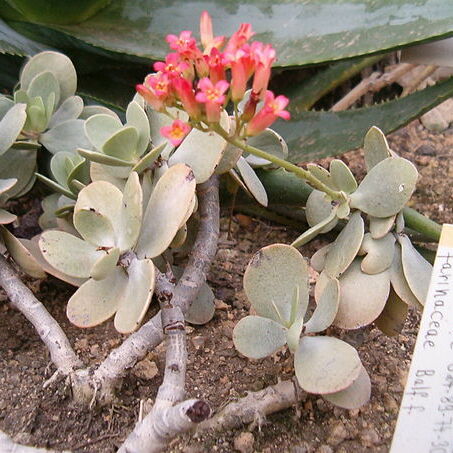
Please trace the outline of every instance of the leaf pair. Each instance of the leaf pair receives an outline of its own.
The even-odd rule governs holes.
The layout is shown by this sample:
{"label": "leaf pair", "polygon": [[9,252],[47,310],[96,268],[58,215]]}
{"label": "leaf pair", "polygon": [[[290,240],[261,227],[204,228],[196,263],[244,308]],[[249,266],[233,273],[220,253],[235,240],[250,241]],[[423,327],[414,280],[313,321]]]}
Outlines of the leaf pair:
{"label": "leaf pair", "polygon": [[281,244],[274,244],[260,250],[251,260],[244,275],[244,289],[257,315],[244,317],[236,326],[233,333],[233,340],[237,349],[246,356],[253,358],[262,358],[271,354],[286,344],[295,356],[294,363],[296,376],[301,387],[308,392],[320,394],[339,406],[352,408],[360,406],[368,400],[370,392],[369,379],[354,348],[338,339],[321,336],[307,336],[307,334],[321,332],[331,325],[336,315],[339,302],[339,287],[337,279],[329,279],[316,308],[308,322],[303,322],[308,305],[308,267],[306,261],[294,247]]}

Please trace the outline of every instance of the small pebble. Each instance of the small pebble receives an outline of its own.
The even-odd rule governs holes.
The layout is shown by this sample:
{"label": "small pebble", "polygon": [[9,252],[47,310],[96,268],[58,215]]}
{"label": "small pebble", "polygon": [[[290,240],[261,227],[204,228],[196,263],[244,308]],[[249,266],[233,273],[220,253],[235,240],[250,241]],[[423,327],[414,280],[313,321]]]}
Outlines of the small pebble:
{"label": "small pebble", "polygon": [[243,432],[237,436],[234,440],[234,448],[235,450],[240,452],[241,453],[253,453],[254,438],[253,434],[249,432]]}
{"label": "small pebble", "polygon": [[145,358],[134,366],[132,371],[135,376],[141,379],[150,380],[154,378],[159,372],[156,363],[149,360],[149,359]]}

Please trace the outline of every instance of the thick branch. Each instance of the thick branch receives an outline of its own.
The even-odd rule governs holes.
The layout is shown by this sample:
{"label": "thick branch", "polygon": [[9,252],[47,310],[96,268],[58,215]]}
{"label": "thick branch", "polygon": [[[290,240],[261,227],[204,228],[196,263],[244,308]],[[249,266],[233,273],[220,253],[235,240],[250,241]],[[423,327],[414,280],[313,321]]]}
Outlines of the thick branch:
{"label": "thick branch", "polygon": [[24,314],[25,317],[32,323],[40,337],[47,347],[50,353],[51,359],[57,368],[59,372],[68,375],[83,365],[73,350],[65,334],[57,322],[49,313],[43,305],[22,282],[14,270],[8,263],[6,259],[0,253],[0,284],[4,289],[9,298],[12,305]]}
{"label": "thick branch", "polygon": [[[202,401],[196,400],[188,400],[166,409],[159,411],[159,417],[155,417],[155,422],[150,430],[148,425],[147,418],[152,415],[152,412],[142,421],[137,426],[118,451],[118,453],[137,453],[145,451],[147,453],[154,453],[163,451],[167,446],[168,440],[179,434],[186,432],[192,429],[201,421],[206,419],[209,415],[210,410],[208,405]],[[145,444],[146,450],[142,449]]]}
{"label": "thick branch", "polygon": [[199,424],[197,428],[197,432],[212,430],[215,431],[228,430],[240,427],[251,422],[260,422],[267,415],[289,408],[301,400],[305,393],[299,387],[295,380],[286,380],[256,392],[250,392],[244,397],[228,404],[218,413],[211,418]]}

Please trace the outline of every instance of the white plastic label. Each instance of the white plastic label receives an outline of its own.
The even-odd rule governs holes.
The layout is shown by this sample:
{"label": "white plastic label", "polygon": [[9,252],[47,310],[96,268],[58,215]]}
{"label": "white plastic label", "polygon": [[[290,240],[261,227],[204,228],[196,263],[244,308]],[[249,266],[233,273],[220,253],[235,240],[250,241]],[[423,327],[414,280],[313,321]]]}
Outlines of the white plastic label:
{"label": "white plastic label", "polygon": [[390,452],[395,453],[453,453],[453,225],[444,225],[432,273],[430,285],[425,304],[411,364]]}

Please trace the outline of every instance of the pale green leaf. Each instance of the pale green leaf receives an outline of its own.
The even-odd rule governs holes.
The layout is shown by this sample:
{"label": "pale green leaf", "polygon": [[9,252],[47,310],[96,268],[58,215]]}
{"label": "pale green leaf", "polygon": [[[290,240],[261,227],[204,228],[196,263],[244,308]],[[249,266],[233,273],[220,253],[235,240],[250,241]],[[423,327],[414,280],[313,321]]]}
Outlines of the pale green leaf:
{"label": "pale green leaf", "polygon": [[74,95],[77,87],[77,75],[74,67],[70,59],[66,56],[60,53],[52,51],[46,51],[38,54],[31,58],[26,64],[22,70],[20,77],[21,90],[27,90],[35,76],[45,71],[51,71],[56,78],[60,87],[60,98],[62,101],[69,97]]}
{"label": "pale green leaf", "polygon": [[395,221],[396,215],[382,218],[377,217],[369,216],[369,226],[371,237],[374,239],[379,239],[383,237],[390,232],[394,225]]}
{"label": "pale green leaf", "polygon": [[58,124],[65,121],[76,119],[80,116],[83,110],[83,100],[78,96],[71,96],[64,101],[53,115],[48,125],[49,128],[52,128]]}
{"label": "pale green leaf", "polygon": [[391,156],[390,149],[387,142],[386,138],[382,131],[378,127],[374,126],[369,129],[369,130],[365,136],[364,141],[364,156],[366,167],[368,172],[376,165],[380,162]]}
{"label": "pale green leaf", "polygon": [[215,297],[213,292],[209,286],[205,282],[201,287],[196,298],[195,298],[190,307],[188,312],[185,317],[186,321],[192,324],[197,325],[201,325],[205,324],[210,321],[213,317],[215,312],[215,308],[214,301]]}
{"label": "pale green leaf", "polygon": [[253,169],[249,164],[244,157],[240,156],[237,162],[236,166],[246,186],[249,191],[253,196],[261,205],[266,207],[268,203],[268,199],[266,191],[263,185]]}
{"label": "pale green leaf", "polygon": [[415,248],[412,244],[409,238],[405,235],[399,235],[398,239],[401,245],[402,252],[401,255],[402,264],[406,280],[412,292],[421,304],[424,305],[428,290],[432,272],[432,267]]}
{"label": "pale green leaf", "polygon": [[84,132],[84,121],[79,119],[72,119],[59,123],[51,129],[42,134],[39,138],[39,142],[49,151],[54,154],[61,151],[74,152],[79,148],[87,148],[91,146]]}
{"label": "pale green leaf", "polygon": [[132,161],[136,152],[139,138],[137,129],[133,127],[123,127],[108,138],[102,146],[102,152],[109,156],[121,159],[129,162]]}
{"label": "pale green leaf", "polygon": [[50,230],[42,233],[39,242],[40,249],[44,257],[50,264],[58,270],[72,277],[85,278],[89,277],[91,269],[94,264],[105,252],[97,250],[97,247],[70,234],[60,231]]}
{"label": "pale green leaf", "polygon": [[417,170],[413,164],[406,159],[395,157],[390,157],[380,162],[373,167],[361,182],[357,190],[350,195],[350,204],[351,208],[359,209],[366,213],[376,217],[389,217],[399,212],[409,200],[414,190],[418,176]]}
{"label": "pale green leaf", "polygon": [[92,145],[99,151],[101,151],[104,144],[112,135],[122,129],[122,124],[118,117],[103,113],[99,113],[91,116],[85,120],[85,133]]}
{"label": "pale green leaf", "polygon": [[393,234],[389,234],[379,239],[373,239],[370,233],[365,233],[359,254],[366,254],[362,261],[361,266],[362,271],[369,274],[376,274],[386,270],[392,265],[395,248],[395,238]]}
{"label": "pale green leaf", "polygon": [[187,166],[183,164],[176,164],[168,169],[158,181],[152,193],[144,214],[143,227],[136,248],[138,256],[142,258],[153,258],[164,252],[168,247],[181,226],[181,222],[185,219],[187,211],[193,202],[193,198],[195,191],[196,182],[192,170]]}
{"label": "pale green leaf", "polygon": [[294,361],[295,373],[299,384],[302,389],[310,393],[321,394],[329,394],[343,390],[350,386],[358,377],[362,369],[362,365],[356,350],[348,344],[338,339],[326,336],[305,336],[300,341],[299,346],[295,354]]}
{"label": "pale green leaf", "polygon": [[141,156],[147,149],[150,143],[150,128],[148,118],[143,108],[136,102],[132,101],[128,106],[126,113],[126,126],[132,126],[137,130],[138,134],[138,140],[136,156],[137,157]]}
{"label": "pale green leaf", "polygon": [[[305,212],[308,225],[312,227],[316,226],[327,218],[332,214],[334,207],[332,204],[332,200],[323,192],[314,189],[310,194],[307,200]],[[334,228],[338,221],[335,217],[327,225],[320,230],[320,233],[326,233]]]}
{"label": "pale green leaf", "polygon": [[403,329],[408,313],[408,305],[397,295],[393,289],[391,289],[389,297],[383,310],[379,316],[375,321],[376,326],[385,334],[389,336],[397,336]]}
{"label": "pale green leaf", "polygon": [[141,260],[137,259],[133,259],[127,270],[128,278],[124,293],[115,316],[114,324],[117,331],[124,334],[132,332],[138,328],[149,306],[154,291],[155,281],[155,268],[153,262],[147,259]]}
{"label": "pale green leaf", "polygon": [[276,321],[259,316],[247,316],[239,321],[236,325],[233,331],[233,341],[236,348],[239,352],[247,357],[255,359],[260,359],[271,355],[286,344],[286,335],[287,329]]}
{"label": "pale green leaf", "polygon": [[329,394],[323,395],[323,398],[333,404],[339,407],[350,410],[359,408],[366,404],[369,400],[371,395],[371,382],[368,373],[362,365],[359,375],[355,381],[347,388],[341,391]]}
{"label": "pale green leaf", "polygon": [[123,300],[125,290],[128,280],[126,272],[122,268],[118,267],[112,273],[102,280],[97,280],[91,279],[84,283],[73,295],[69,300],[66,311],[68,319],[75,325],[82,328],[93,327],[102,323],[114,315]]}
{"label": "pale green leaf", "polygon": [[364,234],[364,223],[359,211],[352,214],[349,221],[337,237],[335,241],[331,246],[327,255],[324,269],[331,277],[335,278],[342,274],[349,266],[360,249]]}
{"label": "pale green leaf", "polygon": [[25,124],[27,117],[25,104],[17,104],[10,108],[0,122],[0,156],[6,152],[14,143],[22,130]]}
{"label": "pale green leaf", "polygon": [[247,266],[244,276],[244,289],[248,298],[258,315],[274,320],[289,328],[291,318],[294,289],[299,286],[299,298],[296,319],[304,316],[308,303],[308,265],[303,256],[293,247],[283,244],[274,244],[263,248],[254,255]]}
{"label": "pale green leaf", "polygon": [[383,310],[389,295],[390,287],[390,272],[386,271],[381,273],[372,275],[362,272],[361,267],[361,260],[355,259],[343,275],[339,278],[340,286],[340,302],[334,325],[343,329],[356,329],[372,323],[380,314]]}
{"label": "pale green leaf", "polygon": [[351,171],[346,164],[342,161],[338,159],[335,159],[331,161],[329,169],[333,184],[335,185],[337,189],[344,192],[349,194],[353,192],[357,189],[357,182]]}

